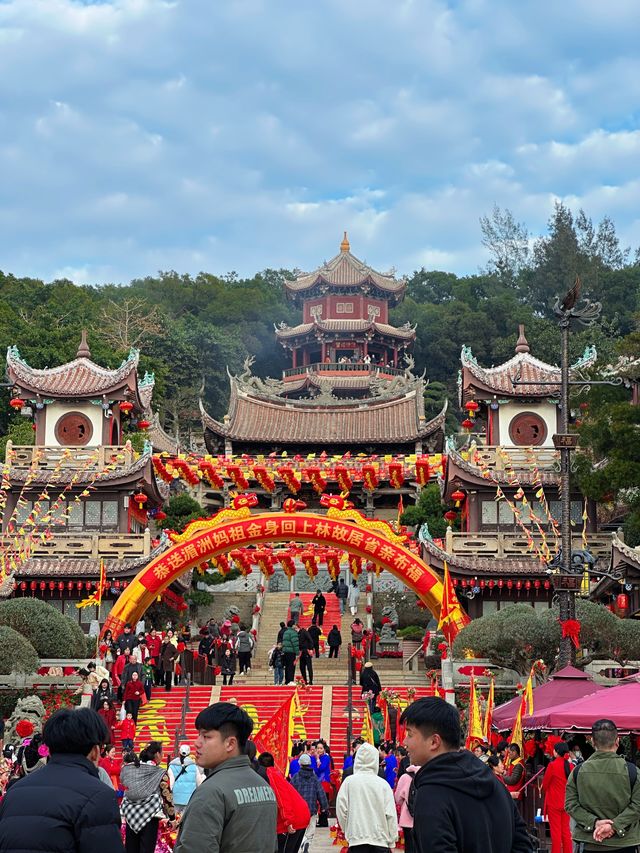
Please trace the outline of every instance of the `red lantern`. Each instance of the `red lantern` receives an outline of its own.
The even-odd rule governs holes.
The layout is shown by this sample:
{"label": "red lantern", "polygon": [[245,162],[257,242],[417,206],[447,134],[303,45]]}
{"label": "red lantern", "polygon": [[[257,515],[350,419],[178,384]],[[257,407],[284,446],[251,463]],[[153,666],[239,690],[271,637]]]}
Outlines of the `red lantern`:
{"label": "red lantern", "polygon": [[72,591],[74,586],[73,581],[68,581],[67,585],[67,589],[70,591]]}
{"label": "red lantern", "polygon": [[151,422],[147,420],[143,419],[144,420],[139,420],[137,425],[139,430],[146,430],[151,426]]}
{"label": "red lantern", "polygon": [[54,581],[50,581],[48,585],[49,588],[52,592],[55,588],[55,583]]}
{"label": "red lantern", "polygon": [[31,581],[30,583],[30,587],[31,591],[35,591],[37,587],[37,585],[35,581]]}
{"label": "red lantern", "polygon": [[470,431],[473,427],[474,423],[471,419],[467,418],[463,420],[461,425],[463,429]]}
{"label": "red lantern", "polygon": [[137,503],[140,510],[144,509],[144,505],[148,499],[147,495],[142,492],[139,492],[133,495],[133,500]]}
{"label": "red lantern", "polygon": [[526,590],[530,590],[531,588],[531,582],[532,581],[528,580],[525,582],[525,586]]}
{"label": "red lantern", "polygon": [[494,583],[495,583],[493,579],[491,579],[488,581],[488,585],[490,589],[493,589],[494,587]]}
{"label": "red lantern", "polygon": [[454,502],[457,509],[465,499],[466,496],[464,492],[458,489],[452,493],[451,497]]}
{"label": "red lantern", "polygon": [[466,403],[464,407],[468,411],[469,418],[473,419],[476,413],[480,407],[478,403],[473,400],[471,400]]}
{"label": "red lantern", "polygon": [[513,581],[510,579],[508,579],[507,582],[507,587],[510,591],[513,587]]}
{"label": "red lantern", "polygon": [[579,406],[580,410],[584,412],[588,410],[589,406],[589,404],[585,401],[584,401],[579,404]]}
{"label": "red lantern", "polygon": [[537,578],[534,582],[534,587],[536,590],[540,589],[541,585],[541,581],[538,579]]}
{"label": "red lantern", "polygon": [[119,406],[121,412],[128,414],[133,410],[134,406],[130,401],[126,401],[121,402]]}
{"label": "red lantern", "polygon": [[551,586],[551,584],[549,580],[545,580],[544,583],[544,588],[545,590],[549,590]]}
{"label": "red lantern", "polygon": [[454,587],[458,585],[458,580],[457,578],[453,578],[452,581]]}
{"label": "red lantern", "polygon": [[155,515],[155,520],[157,521],[161,521],[166,519],[167,518],[167,514],[163,511],[162,510],[158,510]]}
{"label": "red lantern", "polygon": [[450,510],[446,512],[445,511],[444,517],[449,523],[453,523],[457,518],[457,514],[454,510]]}
{"label": "red lantern", "polygon": [[61,593],[64,589],[64,582],[60,581],[59,583],[58,581],[58,589]]}
{"label": "red lantern", "polygon": [[485,580],[483,579],[481,579],[479,583],[480,588],[483,589],[485,588]]}
{"label": "red lantern", "polygon": [[20,584],[20,588],[22,592],[26,591],[27,586],[26,582],[22,581]]}
{"label": "red lantern", "polygon": [[516,583],[516,588],[517,590],[521,590],[522,586],[522,581],[520,580],[519,579]]}
{"label": "red lantern", "polygon": [[629,600],[627,594],[619,594],[616,599],[616,605],[618,609],[624,611],[628,609],[629,605]]}
{"label": "red lantern", "polygon": [[498,588],[501,589],[503,588],[504,582],[502,579],[499,579],[498,582]]}
{"label": "red lantern", "polygon": [[18,397],[10,399],[10,406],[13,408],[17,410],[21,409],[24,405],[25,401]]}
{"label": "red lantern", "polygon": [[461,581],[461,585],[463,588],[467,586],[467,580],[463,578]]}
{"label": "red lantern", "polygon": [[78,581],[77,584],[77,588],[78,590],[82,590],[84,586],[84,584],[82,581]]}

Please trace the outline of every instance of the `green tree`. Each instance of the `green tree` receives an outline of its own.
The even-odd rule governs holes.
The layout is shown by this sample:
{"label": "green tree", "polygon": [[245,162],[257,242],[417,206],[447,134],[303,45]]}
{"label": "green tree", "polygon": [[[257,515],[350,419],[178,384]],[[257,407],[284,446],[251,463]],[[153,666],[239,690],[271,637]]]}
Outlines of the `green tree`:
{"label": "green tree", "polygon": [[85,636],[80,626],[48,603],[35,598],[15,598],[0,602],[0,624],[13,629],[27,639],[41,658],[79,658],[86,657],[86,647]]}
{"label": "green tree", "polygon": [[205,514],[204,510],[198,502],[185,492],[183,492],[170,498],[169,502],[164,507],[167,517],[158,523],[159,527],[179,533],[183,532],[189,522],[202,518]]}
{"label": "green tree", "polygon": [[[541,614],[527,604],[516,604],[474,620],[459,633],[454,642],[454,654],[458,657],[463,657],[466,650],[471,649],[477,657],[487,658],[495,665],[515,670],[523,677],[528,675],[534,662],[539,659],[544,660],[551,673],[556,667],[561,631],[556,607]],[[624,636],[619,630],[619,620],[603,606],[579,599],[576,603],[576,617],[581,623],[580,641],[584,649],[582,665],[595,658],[609,658],[615,655],[615,659],[632,657],[626,653],[635,651],[640,640],[640,624],[636,623],[636,634],[630,628]]]}
{"label": "green tree", "polygon": [[0,625],[0,674],[5,675],[13,673],[35,673],[38,667],[39,660],[38,655],[32,644],[21,634],[7,625]]}
{"label": "green tree", "polygon": [[412,526],[427,525],[430,535],[434,538],[444,538],[448,522],[443,518],[444,508],[441,501],[440,490],[437,484],[431,483],[421,490],[419,499],[416,505],[407,508],[403,513],[400,520],[402,524]]}

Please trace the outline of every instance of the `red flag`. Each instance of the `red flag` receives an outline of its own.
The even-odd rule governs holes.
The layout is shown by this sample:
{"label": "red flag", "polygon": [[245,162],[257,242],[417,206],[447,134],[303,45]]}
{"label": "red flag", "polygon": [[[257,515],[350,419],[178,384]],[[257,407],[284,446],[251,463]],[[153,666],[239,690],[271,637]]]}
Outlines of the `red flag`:
{"label": "red flag", "polygon": [[468,616],[462,608],[458,599],[450,577],[447,563],[445,561],[444,566],[443,590],[438,630],[442,630],[447,643],[451,647],[458,633],[470,620]]}
{"label": "red flag", "polygon": [[297,693],[295,691],[253,737],[258,752],[269,752],[273,755],[275,765],[282,773],[286,775],[289,759],[290,749],[293,733],[294,717],[298,708]]}
{"label": "red flag", "polygon": [[402,493],[399,499],[397,510],[397,526],[399,531],[401,525],[401,517],[404,512],[404,507]]}

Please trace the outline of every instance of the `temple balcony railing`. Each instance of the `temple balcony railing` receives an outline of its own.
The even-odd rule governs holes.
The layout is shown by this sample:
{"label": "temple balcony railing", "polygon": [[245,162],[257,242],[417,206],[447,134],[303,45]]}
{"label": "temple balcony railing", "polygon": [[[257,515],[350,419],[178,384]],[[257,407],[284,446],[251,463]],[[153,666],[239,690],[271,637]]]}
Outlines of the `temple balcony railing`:
{"label": "temple balcony railing", "polygon": [[[34,541],[29,548],[29,556],[35,558],[43,558],[118,559],[146,557],[151,553],[151,539],[150,532],[148,529],[141,533],[95,532],[63,533],[53,533],[52,537],[44,542]],[[0,537],[0,548],[7,553],[11,553],[15,537],[4,535]]]}
{"label": "temple balcony railing", "polygon": [[[466,446],[461,446],[461,442],[457,441],[455,448],[465,461],[480,468],[485,468],[498,471],[506,471],[509,467],[518,470],[526,470],[531,471],[534,463],[537,468],[547,470],[557,468],[559,463],[559,452],[553,447],[541,447],[495,446],[472,443]],[[463,437],[468,440],[468,436]]]}
{"label": "temple balcony railing", "polygon": [[[535,557],[535,549],[531,550],[526,536],[521,533],[492,532],[470,533],[454,532],[449,528],[442,546],[446,552],[453,555],[469,557],[487,557],[497,559],[519,557]],[[612,534],[587,534],[587,548],[595,558],[611,556]],[[584,547],[582,536],[579,532],[572,537],[573,548],[581,551]],[[547,544],[553,556],[556,550],[553,537],[550,533],[547,538]],[[543,543],[542,536],[532,533],[535,548],[540,548]]]}
{"label": "temple balcony railing", "polygon": [[388,366],[384,366],[377,364],[351,363],[323,363],[314,363],[287,369],[282,373],[285,380],[302,376],[308,373],[319,373],[329,376],[333,375],[342,376],[347,375],[379,377],[383,378],[405,375],[405,370]]}
{"label": "temple balcony railing", "polygon": [[122,446],[116,445],[84,446],[28,446],[14,445],[8,440],[6,449],[5,460],[11,459],[11,470],[27,470],[34,466],[40,470],[47,470],[61,467],[65,469],[82,469],[88,471],[103,471],[107,465],[116,465],[116,470],[121,469],[125,470],[131,466],[135,459],[134,451],[130,444]]}

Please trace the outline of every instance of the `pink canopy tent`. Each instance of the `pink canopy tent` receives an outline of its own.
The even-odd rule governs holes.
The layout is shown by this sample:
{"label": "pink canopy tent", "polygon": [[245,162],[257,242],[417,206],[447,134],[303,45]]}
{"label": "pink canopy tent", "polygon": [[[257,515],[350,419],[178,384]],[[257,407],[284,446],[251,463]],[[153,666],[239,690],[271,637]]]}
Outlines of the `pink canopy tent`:
{"label": "pink canopy tent", "polygon": [[621,683],[614,687],[599,691],[575,700],[537,711],[534,704],[534,714],[523,719],[523,728],[556,729],[564,731],[575,730],[590,730],[594,721],[604,718],[612,720],[621,732],[640,732],[640,680],[636,679]]}
{"label": "pink canopy tent", "polygon": [[[534,703],[534,715],[545,709],[571,701],[592,693],[606,689],[594,682],[592,677],[581,670],[571,666],[567,666],[553,675],[549,681],[533,689]],[[497,707],[493,715],[493,724],[498,730],[508,729],[512,727],[522,699],[518,696],[508,702]]]}

